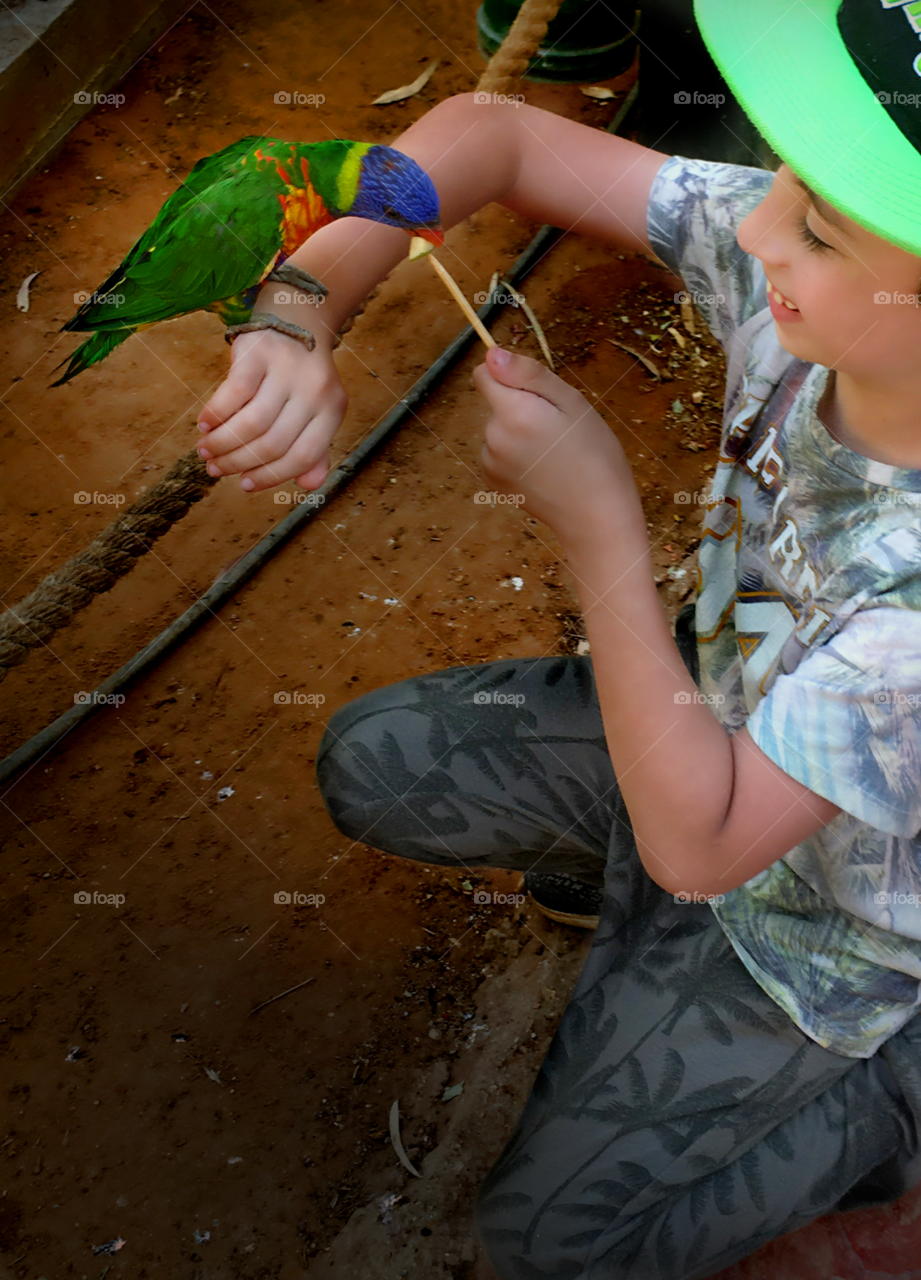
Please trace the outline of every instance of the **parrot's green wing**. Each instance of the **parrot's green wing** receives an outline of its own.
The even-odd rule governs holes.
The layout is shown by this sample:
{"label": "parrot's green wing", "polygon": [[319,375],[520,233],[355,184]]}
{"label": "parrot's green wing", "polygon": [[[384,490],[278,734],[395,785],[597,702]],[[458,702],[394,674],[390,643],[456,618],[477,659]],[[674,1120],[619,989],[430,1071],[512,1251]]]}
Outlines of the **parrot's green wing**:
{"label": "parrot's green wing", "polygon": [[238,161],[262,139],[248,137],[197,163],[184,184],[164,204],[150,228],[142,235],[120,266],[64,327],[68,331],[107,331],[138,327],[169,319],[239,293],[260,280],[282,244],[282,211],[265,173],[239,167]]}

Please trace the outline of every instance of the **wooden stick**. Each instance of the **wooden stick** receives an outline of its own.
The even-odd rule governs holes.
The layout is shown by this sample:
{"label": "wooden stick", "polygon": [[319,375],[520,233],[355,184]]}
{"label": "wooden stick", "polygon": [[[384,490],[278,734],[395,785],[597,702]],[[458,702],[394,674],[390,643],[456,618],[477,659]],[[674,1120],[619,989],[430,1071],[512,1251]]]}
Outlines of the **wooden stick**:
{"label": "wooden stick", "polygon": [[316,979],[311,977],[296,985],[261,1003],[251,1010],[249,1016],[260,1010],[270,1004],[293,992],[298,990],[307,985]]}
{"label": "wooden stick", "polygon": [[428,258],[436,272],[441,278],[468,320],[470,324],[487,347],[494,348],[498,345],[483,324],[450,274],[440,261],[432,254],[427,254]]}

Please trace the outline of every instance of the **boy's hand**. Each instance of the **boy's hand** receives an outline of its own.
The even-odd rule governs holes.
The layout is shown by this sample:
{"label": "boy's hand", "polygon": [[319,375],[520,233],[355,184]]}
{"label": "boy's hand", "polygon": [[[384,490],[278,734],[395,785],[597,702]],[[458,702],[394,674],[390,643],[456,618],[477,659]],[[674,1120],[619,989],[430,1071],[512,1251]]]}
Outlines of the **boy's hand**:
{"label": "boy's hand", "polygon": [[538,361],[497,348],[488,351],[485,363],[474,370],[473,381],[495,411],[487,426],[481,460],[485,476],[497,491],[522,494],[526,510],[552,528],[566,546],[592,540],[592,530],[628,527],[646,537],[646,523],[629,463],[616,436],[584,397]]}
{"label": "boy's hand", "polygon": [[243,472],[242,488],[253,491],[269,489],[293,478],[306,490],[320,486],[329,468],[329,445],[344,416],[348,401],[327,343],[319,338],[313,352],[281,333],[265,330],[237,336],[232,345],[232,365],[227,377],[199,414],[199,426],[207,432],[198,449],[213,476]]}

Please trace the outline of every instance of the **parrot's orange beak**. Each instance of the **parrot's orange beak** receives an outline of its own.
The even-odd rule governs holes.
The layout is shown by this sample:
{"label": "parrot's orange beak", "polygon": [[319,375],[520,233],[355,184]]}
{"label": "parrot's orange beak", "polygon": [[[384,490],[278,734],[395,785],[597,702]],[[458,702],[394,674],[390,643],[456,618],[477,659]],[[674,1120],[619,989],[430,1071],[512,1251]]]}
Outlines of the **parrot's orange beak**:
{"label": "parrot's orange beak", "polygon": [[439,227],[427,227],[425,228],[418,228],[408,233],[412,236],[418,237],[432,244],[436,247],[443,247],[445,239],[445,232]]}

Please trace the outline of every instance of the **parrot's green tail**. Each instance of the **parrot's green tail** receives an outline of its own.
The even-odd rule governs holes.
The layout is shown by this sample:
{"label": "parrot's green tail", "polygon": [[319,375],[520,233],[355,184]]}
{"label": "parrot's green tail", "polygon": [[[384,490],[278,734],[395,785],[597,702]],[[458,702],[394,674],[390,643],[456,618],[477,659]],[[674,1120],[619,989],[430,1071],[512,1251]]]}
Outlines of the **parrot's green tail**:
{"label": "parrot's green tail", "polygon": [[[61,378],[50,385],[57,387],[66,383],[81,372],[102,360],[136,331],[134,327],[126,327],[117,329],[95,332],[70,355],[67,369]],[[60,368],[64,361],[55,368]]]}

